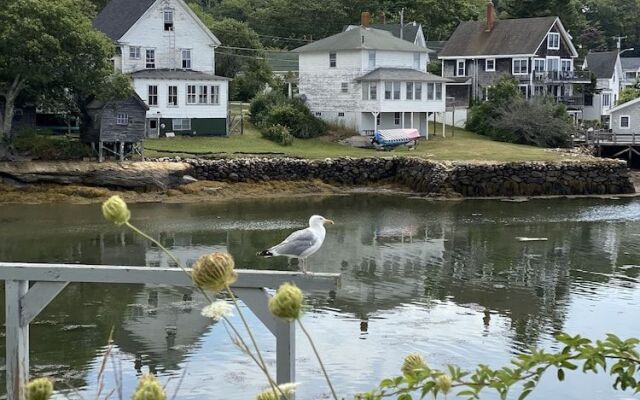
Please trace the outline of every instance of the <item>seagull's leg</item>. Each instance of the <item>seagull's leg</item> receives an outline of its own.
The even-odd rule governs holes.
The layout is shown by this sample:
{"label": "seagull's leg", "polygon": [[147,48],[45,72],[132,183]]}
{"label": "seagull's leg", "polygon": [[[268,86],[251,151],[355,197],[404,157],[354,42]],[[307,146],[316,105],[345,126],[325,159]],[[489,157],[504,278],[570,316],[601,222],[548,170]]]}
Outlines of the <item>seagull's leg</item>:
{"label": "seagull's leg", "polygon": [[300,260],[301,264],[302,273],[306,275],[308,273],[307,268],[307,262],[305,258],[301,258]]}

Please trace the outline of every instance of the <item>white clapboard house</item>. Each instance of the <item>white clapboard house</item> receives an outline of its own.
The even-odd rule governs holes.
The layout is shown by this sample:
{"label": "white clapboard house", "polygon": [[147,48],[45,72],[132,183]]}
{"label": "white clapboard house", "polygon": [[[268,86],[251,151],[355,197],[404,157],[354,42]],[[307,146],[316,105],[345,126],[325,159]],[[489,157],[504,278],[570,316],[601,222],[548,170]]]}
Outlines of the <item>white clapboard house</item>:
{"label": "white clapboard house", "polygon": [[148,106],[146,126],[148,136],[153,137],[166,134],[207,135],[226,135],[228,111],[228,78],[215,76],[215,49],[221,43],[193,12],[183,0],[111,0],[94,20],[94,27],[105,34],[116,43],[118,51],[113,61],[115,69],[132,77],[135,90]]}
{"label": "white clapboard house", "polygon": [[377,129],[392,129],[417,128],[422,136],[427,136],[427,120],[436,113],[445,113],[445,78],[424,72],[429,61],[427,48],[398,38],[390,32],[369,27],[365,24],[293,50],[299,54],[299,95],[315,115],[326,121],[354,129],[364,135],[372,135]]}
{"label": "white clapboard house", "polygon": [[583,65],[583,69],[588,70],[596,77],[597,81],[595,92],[585,96],[585,104],[583,115],[583,120],[602,121],[607,122],[610,109],[614,107],[617,103],[620,91],[624,83],[624,75],[619,50],[604,52],[593,52],[588,54]]}

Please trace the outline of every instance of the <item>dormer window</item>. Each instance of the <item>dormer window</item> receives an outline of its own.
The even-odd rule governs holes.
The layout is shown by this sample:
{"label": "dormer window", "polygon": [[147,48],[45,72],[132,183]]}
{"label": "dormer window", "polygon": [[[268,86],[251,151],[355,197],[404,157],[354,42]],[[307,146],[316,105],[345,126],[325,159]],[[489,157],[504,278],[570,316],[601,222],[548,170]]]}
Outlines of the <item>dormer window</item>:
{"label": "dormer window", "polygon": [[163,13],[164,15],[164,31],[173,31],[174,29],[174,14],[173,10],[169,9],[165,9]]}
{"label": "dormer window", "polygon": [[555,32],[550,32],[547,37],[548,41],[548,49],[553,50],[559,50],[560,48],[560,34]]}

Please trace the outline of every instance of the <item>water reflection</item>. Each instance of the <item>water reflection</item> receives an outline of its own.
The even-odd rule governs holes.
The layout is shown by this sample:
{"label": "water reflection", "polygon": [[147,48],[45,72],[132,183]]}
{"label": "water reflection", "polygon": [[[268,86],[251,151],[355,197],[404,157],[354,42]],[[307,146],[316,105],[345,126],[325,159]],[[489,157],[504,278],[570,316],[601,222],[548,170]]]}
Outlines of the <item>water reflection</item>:
{"label": "water reflection", "polygon": [[[320,337],[320,346],[341,345],[329,358],[345,394],[365,389],[382,376],[394,374],[402,355],[411,350],[421,350],[437,363],[455,362],[471,366],[479,362],[503,363],[515,352],[546,343],[553,332],[582,326],[594,317],[575,305],[587,301],[587,312],[602,314],[595,331],[638,330],[640,322],[601,309],[605,303],[618,311],[639,306],[640,201],[624,200],[614,203],[594,200],[533,201],[528,203],[474,202],[436,202],[392,196],[357,195],[341,197],[270,201],[260,200],[220,204],[178,205],[146,204],[132,207],[136,223],[170,247],[187,264],[206,252],[227,250],[235,256],[238,265],[261,269],[296,269],[285,259],[262,259],[255,256],[256,251],[282,239],[292,230],[305,226],[309,215],[317,212],[339,222],[330,228],[323,249],[308,260],[313,271],[342,273],[342,287],[336,294],[316,293],[309,298],[313,308],[307,317]],[[240,362],[236,350],[219,346],[225,335],[199,314],[204,300],[187,289],[145,285],[103,285],[75,284],[66,289],[41,315],[32,328],[32,361],[37,374],[51,374],[77,388],[90,384],[112,328],[125,377],[148,371],[173,376],[181,374],[187,363],[213,368],[225,363]],[[96,206],[0,206],[0,256],[1,260],[176,267],[159,249],[122,230],[102,222]],[[229,371],[218,378],[229,393],[225,398],[243,398],[243,392],[259,388],[259,377],[246,372]],[[301,380],[314,382],[314,367],[303,344],[299,343]],[[180,398],[202,398],[196,380],[212,371],[204,369],[181,389]],[[359,377],[353,377],[354,357],[345,347],[358,351]],[[309,397],[321,394],[321,384],[307,388]],[[515,237],[547,238],[539,242],[518,242]],[[272,339],[265,333],[261,334],[268,349]],[[212,345],[215,349],[213,358],[205,357]]]}

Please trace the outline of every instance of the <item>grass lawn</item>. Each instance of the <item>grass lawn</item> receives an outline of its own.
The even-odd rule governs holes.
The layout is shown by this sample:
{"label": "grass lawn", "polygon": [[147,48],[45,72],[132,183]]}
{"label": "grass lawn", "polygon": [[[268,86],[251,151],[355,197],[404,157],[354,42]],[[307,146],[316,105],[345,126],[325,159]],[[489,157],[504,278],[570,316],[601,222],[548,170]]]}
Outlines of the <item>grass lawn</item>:
{"label": "grass lawn", "polygon": [[[438,137],[431,136],[430,141],[421,141],[416,150],[411,151],[406,147],[402,146],[390,152],[386,152],[369,149],[358,149],[332,142],[328,137],[302,140],[296,138],[292,146],[282,146],[261,137],[259,131],[247,123],[244,135],[235,135],[228,137],[184,137],[153,139],[145,139],[145,155],[149,157],[196,154],[211,154],[216,153],[240,156],[244,154],[275,154],[314,159],[347,156],[355,157],[404,155],[421,157],[434,160],[528,161],[560,160],[570,158],[566,155],[529,146],[517,145],[492,141],[482,136],[456,128],[454,137],[441,138],[441,125],[437,126]],[[451,127],[447,127],[447,135],[451,135]],[[429,132],[433,132],[432,125]]]}

